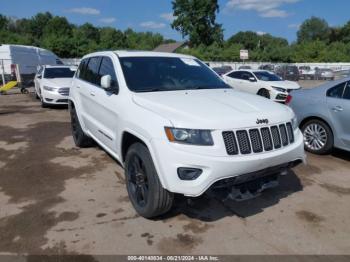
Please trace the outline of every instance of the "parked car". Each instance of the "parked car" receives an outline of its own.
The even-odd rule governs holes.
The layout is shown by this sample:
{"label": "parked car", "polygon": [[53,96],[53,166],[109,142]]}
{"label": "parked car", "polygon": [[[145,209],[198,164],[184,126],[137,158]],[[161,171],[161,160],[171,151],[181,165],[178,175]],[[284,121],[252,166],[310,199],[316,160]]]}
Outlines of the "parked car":
{"label": "parked car", "polygon": [[221,76],[226,73],[232,70],[232,67],[230,66],[222,66],[220,67],[214,67],[212,68],[217,74]]}
{"label": "parked car", "polygon": [[2,60],[4,64],[4,73],[6,82],[12,80],[17,80],[18,79],[13,79],[16,74],[16,64],[18,64],[22,82],[25,85],[29,85],[33,84],[34,77],[38,66],[43,65],[63,65],[62,61],[53,53],[45,49],[40,48],[31,46],[17,45],[10,45],[4,44],[0,46],[0,65]]}
{"label": "parked car", "polygon": [[265,64],[267,65],[263,65],[259,66],[260,71],[261,70],[265,70],[268,71],[273,72],[275,71],[275,67],[277,67],[273,64]]}
{"label": "parked car", "polygon": [[224,75],[223,78],[225,82],[235,89],[246,92],[259,95],[278,102],[284,103],[286,100],[288,95],[291,90],[299,89],[301,87],[296,83],[291,81],[287,81],[282,79],[278,76],[271,72],[263,70],[240,70],[236,71],[232,71]]}
{"label": "parked car", "polygon": [[313,80],[315,77],[315,70],[313,69],[309,66],[299,66],[299,78],[301,79],[308,80],[306,79]]}
{"label": "parked car", "polygon": [[335,79],[335,75],[333,71],[334,70],[323,68],[316,68],[315,73],[315,79],[322,80],[333,80]]}
{"label": "parked car", "polygon": [[285,80],[298,81],[299,79],[299,71],[297,66],[291,65],[280,65],[275,68],[275,73],[281,77]]}
{"label": "parked car", "polygon": [[240,70],[244,70],[242,69],[248,70],[252,69],[251,66],[246,65],[242,65],[241,67],[240,65],[238,69]]}
{"label": "parked car", "polygon": [[293,111],[287,106],[274,103],[260,97],[233,90],[205,64],[192,56],[165,53],[133,51],[108,51],[94,53],[83,57],[73,81],[69,99],[73,138],[77,146],[83,147],[89,145],[93,139],[125,167],[126,185],[131,202],[136,210],[141,216],[149,218],[165,213],[171,208],[175,193],[193,197],[202,195],[208,188],[227,187],[232,198],[242,200],[256,195],[266,187],[276,186],[278,174],[286,174],[288,169],[304,161],[303,137],[296,124]]}
{"label": "parked car", "polygon": [[40,67],[34,79],[35,90],[35,94],[38,99],[40,99],[43,108],[53,105],[68,104],[68,97],[72,79],[75,72],[75,70],[68,66],[52,66],[47,65]]}
{"label": "parked car", "polygon": [[299,124],[304,136],[305,145],[305,149],[316,154],[325,154],[330,152],[333,147],[339,148],[350,151],[350,77],[327,83],[321,86],[311,89],[299,90],[291,93],[291,100],[290,105],[296,114]]}

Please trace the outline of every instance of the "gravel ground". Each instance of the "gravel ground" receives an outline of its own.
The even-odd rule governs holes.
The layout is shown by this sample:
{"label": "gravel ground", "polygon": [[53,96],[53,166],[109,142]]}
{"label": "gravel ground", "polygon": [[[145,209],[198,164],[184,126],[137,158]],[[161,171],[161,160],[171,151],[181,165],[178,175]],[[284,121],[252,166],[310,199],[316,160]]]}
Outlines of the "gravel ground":
{"label": "gravel ground", "polygon": [[66,108],[42,109],[33,94],[25,95],[12,93],[0,97],[0,254],[87,254],[87,261],[94,260],[92,255],[113,254],[350,254],[350,153],[337,150],[331,155],[323,156],[308,155],[308,165],[295,168],[290,174],[281,178],[279,187],[265,192],[258,198],[243,202],[235,202],[206,195],[191,201],[179,196],[171,213],[156,220],[147,220],[137,215],[128,200],[122,168],[111,157],[98,147],[79,149],[74,146],[70,132],[69,116]]}

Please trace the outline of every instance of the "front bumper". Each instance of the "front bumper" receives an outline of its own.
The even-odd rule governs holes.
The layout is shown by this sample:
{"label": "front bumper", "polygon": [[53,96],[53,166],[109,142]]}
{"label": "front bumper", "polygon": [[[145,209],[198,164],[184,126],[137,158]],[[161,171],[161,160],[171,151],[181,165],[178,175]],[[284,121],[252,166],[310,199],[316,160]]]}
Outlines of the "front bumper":
{"label": "front bumper", "polygon": [[[159,140],[151,140],[153,151],[153,157],[158,174],[162,183],[163,187],[172,192],[194,197],[202,194],[212,185],[216,182],[224,179],[236,177],[277,166],[290,163],[299,160],[305,163],[306,157],[304,151],[303,136],[298,129],[295,133],[295,139],[294,143],[280,149],[268,152],[260,153],[254,153],[247,155],[224,156],[216,157],[201,154],[206,147],[198,147],[198,152],[184,152],[178,147],[173,145],[167,141]],[[188,181],[182,180],[178,177],[177,170],[179,167],[196,168],[202,170],[202,174],[197,179]]]}
{"label": "front bumper", "polygon": [[49,104],[60,105],[64,105],[68,104],[68,95],[63,95],[57,92],[53,91],[49,91],[43,90],[42,92],[42,96],[44,100],[45,103]]}

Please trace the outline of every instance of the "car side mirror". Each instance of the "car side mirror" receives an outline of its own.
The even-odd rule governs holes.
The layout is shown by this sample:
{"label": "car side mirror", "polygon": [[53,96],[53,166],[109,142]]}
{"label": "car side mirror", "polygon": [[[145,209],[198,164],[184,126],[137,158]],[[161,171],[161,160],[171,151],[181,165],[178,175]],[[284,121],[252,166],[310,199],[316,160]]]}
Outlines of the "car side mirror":
{"label": "car side mirror", "polygon": [[106,91],[111,92],[115,94],[118,94],[119,90],[117,86],[112,86],[112,80],[110,75],[106,75],[102,76],[100,85],[101,85],[102,88]]}
{"label": "car side mirror", "polygon": [[254,77],[250,77],[249,80],[251,82],[256,82],[256,79]]}
{"label": "car side mirror", "polygon": [[37,78],[40,79],[43,77],[40,75],[38,75]]}
{"label": "car side mirror", "polygon": [[104,75],[103,77],[102,75],[101,82],[101,87],[106,90],[110,90],[111,86],[111,76],[109,75]]}

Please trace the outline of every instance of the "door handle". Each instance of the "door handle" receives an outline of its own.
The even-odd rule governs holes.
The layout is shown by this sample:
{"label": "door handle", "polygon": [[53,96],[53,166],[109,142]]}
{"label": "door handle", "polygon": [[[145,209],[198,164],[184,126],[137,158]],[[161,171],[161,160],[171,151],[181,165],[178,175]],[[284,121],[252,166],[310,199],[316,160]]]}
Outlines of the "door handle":
{"label": "door handle", "polygon": [[92,96],[95,96],[95,93],[94,92],[90,92],[91,97]]}
{"label": "door handle", "polygon": [[76,86],[76,88],[80,89],[80,86]]}
{"label": "door handle", "polygon": [[336,106],[331,109],[336,112],[340,112],[344,110],[343,109],[341,106]]}

